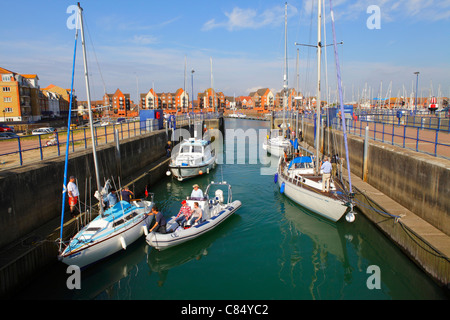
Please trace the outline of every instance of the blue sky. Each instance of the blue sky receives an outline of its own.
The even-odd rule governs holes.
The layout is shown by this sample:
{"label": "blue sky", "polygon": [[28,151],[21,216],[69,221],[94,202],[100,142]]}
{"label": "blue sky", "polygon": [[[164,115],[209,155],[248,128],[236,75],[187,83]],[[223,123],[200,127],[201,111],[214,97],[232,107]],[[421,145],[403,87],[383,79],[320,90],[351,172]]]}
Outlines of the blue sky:
{"label": "blue sky", "polygon": [[[284,34],[284,2],[263,0],[227,1],[204,0],[180,1],[88,1],[80,2],[85,14],[86,32],[93,99],[101,99],[105,90],[111,94],[118,88],[135,99],[137,93],[147,92],[153,85],[157,92],[173,92],[184,86],[184,66],[186,58],[188,72],[186,91],[192,93],[190,69],[194,69],[194,94],[210,87],[210,59],[212,57],[214,88],[230,96],[246,95],[256,89],[266,87],[278,92],[283,86]],[[337,38],[345,44],[338,47],[346,100],[361,96],[364,88],[371,89],[372,96],[377,96],[382,86],[382,96],[389,96],[410,95],[416,79],[413,73],[419,71],[419,96],[437,95],[439,88],[443,95],[450,96],[450,0],[333,0]],[[9,2],[2,7],[2,27],[0,33],[0,66],[17,72],[39,74],[41,88],[51,83],[69,88],[73,56],[74,30],[68,29],[67,24],[70,14],[65,11],[77,2],[49,0],[25,1]],[[315,95],[316,69],[315,49],[295,46],[294,42],[317,44],[317,16],[310,0],[288,2],[288,37],[289,87],[297,88],[296,73],[296,49],[300,48],[300,92]],[[327,72],[322,73],[323,87],[336,88],[336,79],[332,47],[327,47]],[[79,100],[85,99],[81,47],[78,47],[75,87]],[[368,29],[366,22],[372,15],[366,10],[371,4],[380,7],[380,29]],[[330,19],[329,0],[325,0],[326,34],[327,43],[331,44],[332,37]]]}

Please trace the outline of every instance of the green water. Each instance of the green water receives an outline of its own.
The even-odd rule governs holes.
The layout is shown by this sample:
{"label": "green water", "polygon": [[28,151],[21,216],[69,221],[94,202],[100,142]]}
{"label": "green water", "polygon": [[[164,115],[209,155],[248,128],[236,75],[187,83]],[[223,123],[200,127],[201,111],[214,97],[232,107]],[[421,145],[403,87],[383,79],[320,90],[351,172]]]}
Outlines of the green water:
{"label": "green water", "polygon": [[[158,206],[167,217],[179,211],[180,200],[191,193],[193,183],[198,183],[204,190],[210,180],[225,180],[233,186],[233,199],[241,201],[243,205],[234,215],[210,233],[192,241],[162,252],[150,248],[143,238],[116,255],[81,272],[81,290],[69,290],[66,286],[67,275],[65,265],[56,263],[41,274],[16,298],[61,299],[170,299],[211,300],[222,299],[270,300],[287,299],[317,300],[330,299],[447,299],[446,293],[428,277],[361,214],[357,214],[355,223],[349,224],[343,219],[336,224],[328,222],[301,208],[281,194],[273,181],[273,175],[261,175],[261,168],[268,159],[263,157],[255,164],[237,164],[250,157],[235,152],[235,164],[221,164],[210,174],[180,183],[167,176],[151,188]],[[268,127],[268,122],[237,119],[226,121],[226,128],[260,129]],[[379,267],[380,288],[369,289],[367,283],[373,272],[368,272],[369,265]],[[230,141],[225,137],[225,142],[229,145]]]}

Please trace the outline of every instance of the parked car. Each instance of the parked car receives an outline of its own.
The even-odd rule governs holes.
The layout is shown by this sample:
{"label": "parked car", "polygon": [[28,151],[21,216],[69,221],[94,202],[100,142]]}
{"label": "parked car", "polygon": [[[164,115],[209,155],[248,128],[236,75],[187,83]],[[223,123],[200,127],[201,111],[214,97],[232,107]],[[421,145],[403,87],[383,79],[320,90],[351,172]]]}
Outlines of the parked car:
{"label": "parked car", "polygon": [[32,132],[33,135],[47,134],[52,133],[56,130],[55,129],[51,127],[44,127],[42,128],[34,129]]}
{"label": "parked car", "polygon": [[16,133],[12,132],[0,132],[0,140],[12,138],[17,138],[19,137]]}
{"label": "parked car", "polygon": [[14,132],[14,129],[11,127],[5,124],[0,124],[0,132]]}

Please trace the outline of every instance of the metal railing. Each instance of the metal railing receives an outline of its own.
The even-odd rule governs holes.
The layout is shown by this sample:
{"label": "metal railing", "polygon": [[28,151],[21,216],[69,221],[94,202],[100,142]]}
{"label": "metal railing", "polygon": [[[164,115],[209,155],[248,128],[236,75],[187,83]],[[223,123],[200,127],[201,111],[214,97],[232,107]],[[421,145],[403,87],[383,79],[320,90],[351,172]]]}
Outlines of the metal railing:
{"label": "metal railing", "polygon": [[[67,139],[67,131],[61,131],[53,133],[36,135],[26,135],[0,140],[0,169],[9,168],[47,159],[65,154]],[[159,129],[158,119],[148,119],[145,121],[123,122],[119,124],[113,124],[94,127],[94,137],[98,146],[109,143],[114,141],[114,132],[118,130],[119,140],[122,140],[142,135]],[[92,139],[89,126],[77,128],[70,131],[69,144],[69,152],[74,152],[92,147]],[[213,119],[222,116],[218,113],[192,113],[190,114],[183,114],[175,116],[175,122],[171,124],[177,128],[188,125],[207,119]],[[169,124],[168,120],[163,124],[166,128]]]}
{"label": "metal railing", "polygon": [[[346,118],[346,122],[347,132],[361,137],[365,136],[366,127],[368,127],[370,139],[393,145],[438,157],[450,159],[450,131],[449,118],[443,114],[441,116],[429,115],[425,115],[403,114],[402,117],[397,117],[396,110],[390,110],[383,113],[359,113],[356,109],[354,115]],[[324,125],[330,126],[334,129],[342,131],[342,121],[336,117],[332,119],[330,123],[327,123],[327,117],[325,113],[320,116]],[[314,113],[307,113],[299,115],[299,123],[306,121],[314,125],[315,118]],[[296,119],[296,112],[286,112],[286,118]],[[284,113],[278,112],[273,116],[281,118]]]}
{"label": "metal railing", "polygon": [[[21,136],[0,140],[0,169],[6,165],[14,163],[19,166],[52,157],[64,155],[65,153],[67,141],[67,131],[61,131],[50,134],[30,135]],[[94,138],[98,146],[109,143],[114,141],[114,132],[118,129],[119,140],[130,138],[154,131],[159,129],[157,122],[142,122],[136,121],[134,122],[127,122],[103,126],[98,126],[94,127]],[[73,152],[84,149],[87,149],[92,146],[92,138],[89,127],[84,127],[71,130],[69,138],[69,152]]]}

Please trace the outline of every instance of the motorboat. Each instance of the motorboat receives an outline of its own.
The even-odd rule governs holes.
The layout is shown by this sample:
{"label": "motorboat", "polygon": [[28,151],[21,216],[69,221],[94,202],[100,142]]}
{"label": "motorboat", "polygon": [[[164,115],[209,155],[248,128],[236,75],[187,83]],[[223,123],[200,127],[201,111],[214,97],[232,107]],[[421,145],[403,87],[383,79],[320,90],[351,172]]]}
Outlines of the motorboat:
{"label": "motorboat", "polygon": [[[202,219],[195,224],[182,227],[176,221],[176,216],[172,216],[168,221],[166,227],[167,233],[163,234],[155,232],[150,232],[146,237],[146,242],[151,246],[159,250],[163,250],[183,243],[196,238],[212,230],[228,218],[242,206],[241,201],[237,200],[233,201],[232,198],[231,186],[226,182],[211,182],[206,189],[204,198],[194,198],[188,197],[186,200],[187,205],[193,208],[195,202],[198,202],[199,207],[202,211]],[[219,188],[216,189],[214,197],[210,198],[208,195],[212,186],[228,186],[228,197],[226,202],[224,202],[223,190]]]}
{"label": "motorboat", "polygon": [[276,157],[279,157],[283,155],[285,148],[290,146],[290,142],[289,139],[285,138],[281,130],[272,130],[269,137],[267,137],[263,144],[262,148],[268,152],[266,153],[268,153]]}
{"label": "motorboat", "polygon": [[208,140],[190,138],[185,140],[175,147],[172,155],[172,159],[167,172],[167,175],[172,175],[180,181],[200,175],[205,174],[203,173],[209,174],[210,170],[214,169],[216,164],[216,158],[215,151],[212,147],[211,142]]}

